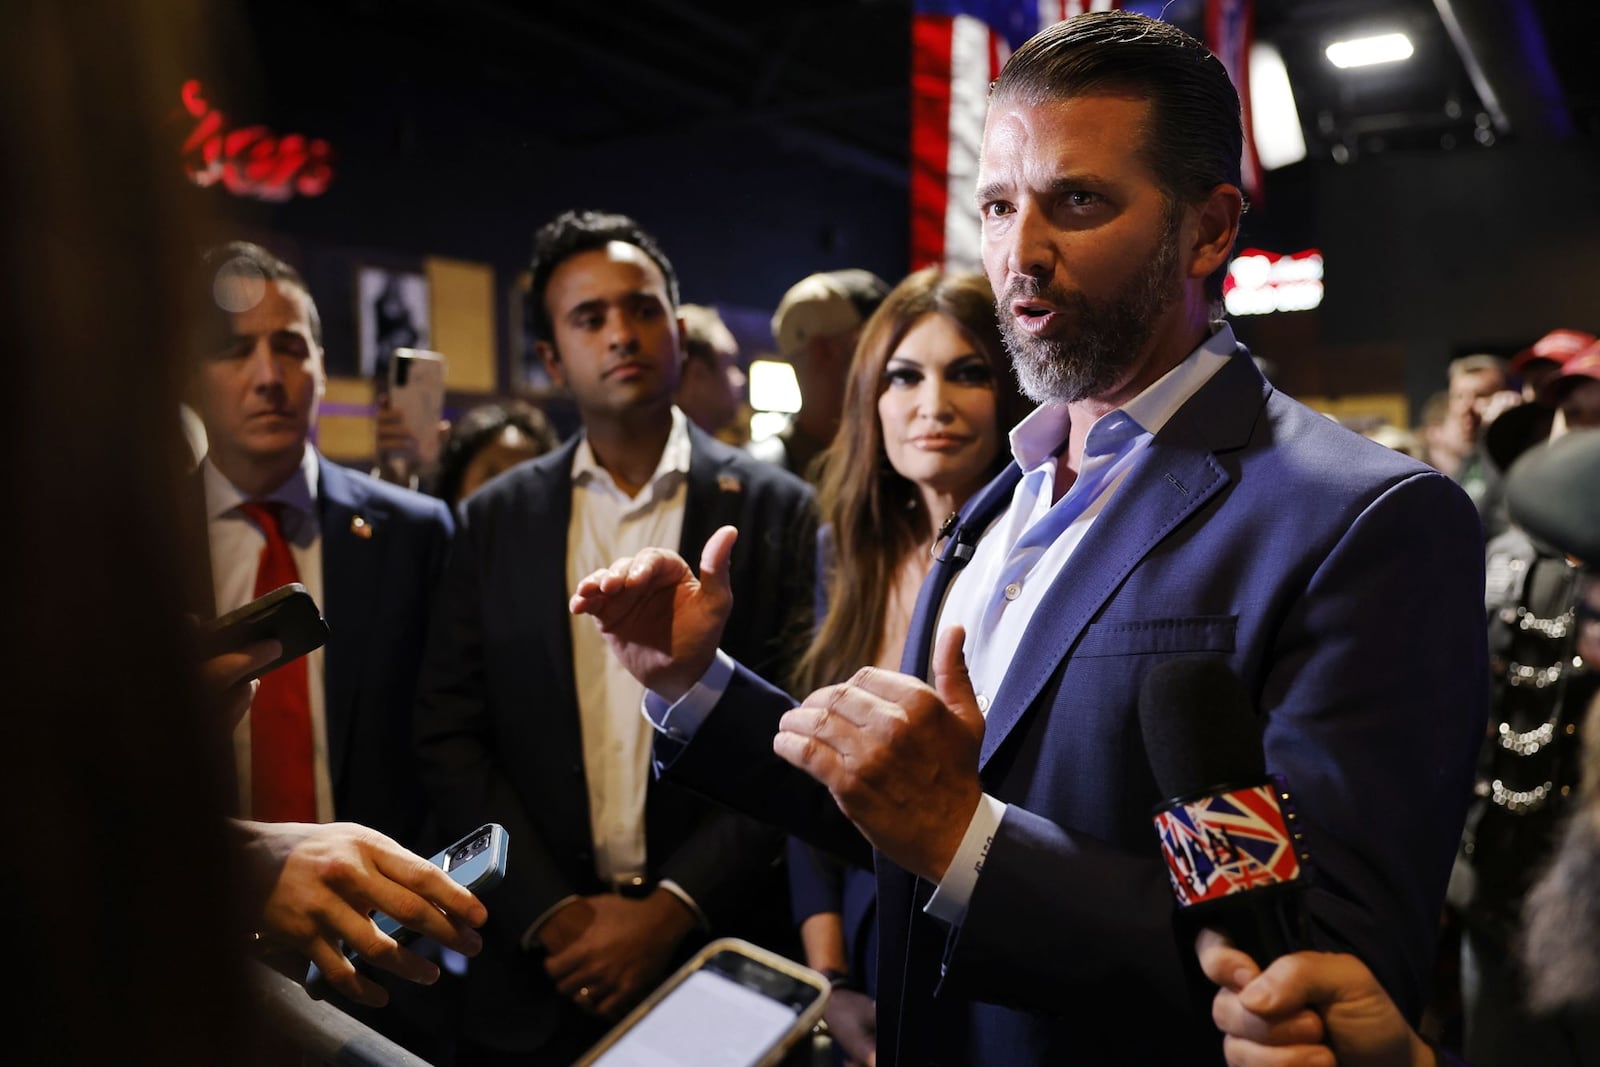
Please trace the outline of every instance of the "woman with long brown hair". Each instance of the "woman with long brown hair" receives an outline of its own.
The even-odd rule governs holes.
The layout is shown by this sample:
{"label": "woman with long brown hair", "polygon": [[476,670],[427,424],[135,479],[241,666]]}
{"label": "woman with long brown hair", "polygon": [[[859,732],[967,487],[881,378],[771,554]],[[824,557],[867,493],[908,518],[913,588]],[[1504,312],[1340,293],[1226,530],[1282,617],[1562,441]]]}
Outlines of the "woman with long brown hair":
{"label": "woman with long brown hair", "polygon": [[[850,368],[840,430],[822,458],[819,500],[824,525],[819,547],[819,624],[792,680],[794,692],[806,692],[847,678],[865,664],[897,669],[917,594],[933,558],[931,551],[939,526],[1009,461],[1005,435],[1027,410],[1015,387],[997,328],[992,291],[983,276],[926,268],[897,284],[865,326]],[[873,872],[843,867],[797,842],[790,842],[791,885],[808,963],[830,975],[836,985],[826,1018],[849,1063],[867,1062],[875,1046],[871,1028],[876,987]]]}

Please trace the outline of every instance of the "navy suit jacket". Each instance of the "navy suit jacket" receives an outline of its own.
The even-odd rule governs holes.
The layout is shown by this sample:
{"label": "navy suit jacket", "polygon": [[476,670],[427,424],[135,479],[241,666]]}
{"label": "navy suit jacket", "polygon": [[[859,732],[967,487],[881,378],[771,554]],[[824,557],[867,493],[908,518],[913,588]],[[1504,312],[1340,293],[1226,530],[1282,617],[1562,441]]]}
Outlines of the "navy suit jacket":
{"label": "navy suit jacket", "polygon": [[329,626],[324,681],[327,744],[336,819],[369,825],[426,856],[442,845],[427,820],[429,806],[412,741],[412,721],[419,670],[435,596],[454,528],[449,509],[442,501],[397,487],[319,457],[318,519],[322,542],[323,614]]}
{"label": "navy suit jacket", "polygon": [[[601,892],[594,864],[568,608],[567,544],[576,438],[554,453],[530,461],[494,479],[465,502],[420,688],[416,733],[425,775],[445,828],[460,834],[490,819],[506,826],[510,843],[506,881],[490,895],[484,950],[468,970],[467,1022],[477,1038],[503,1048],[535,1049],[558,1027],[567,1008],[543,972],[542,960],[520,948],[523,933],[542,913],[569,895]],[[740,529],[729,572],[736,599],[727,632],[751,662],[781,677],[791,663],[809,620],[816,522],[812,491],[799,478],[729,447],[690,426],[691,459],[681,541],[682,555],[697,567],[704,541],[722,524]],[[671,879],[689,893],[719,932],[747,917],[752,907],[769,910],[774,929],[787,922],[785,897],[753,901],[755,885],[783,887],[774,864],[782,844],[775,831],[671,784],[651,781],[645,806],[649,880]]]}
{"label": "navy suit jacket", "polygon": [[[1267,768],[1285,776],[1300,813],[1317,880],[1307,899],[1319,947],[1348,949],[1364,959],[1414,1019],[1425,998],[1446,877],[1460,832],[1486,716],[1487,662],[1480,607],[1484,548],[1476,514],[1465,494],[1440,474],[1348,431],[1272,389],[1242,350],[1170,419],[1086,537],[1038,610],[989,709],[979,768],[985,790],[1010,805],[990,847],[963,923],[953,930],[921,911],[933,888],[879,856],[879,1063],[1210,1064],[1221,1060],[1189,934],[1181,929],[1149,816],[1159,797],[1140,734],[1136,701],[1147,671],[1170,657],[1219,655],[1242,679],[1264,721]],[[657,740],[672,776],[859,860],[862,845],[819,786],[767,754],[777,718],[792,702],[750,672],[742,672],[685,749]],[[935,565],[908,638],[905,668],[924,672],[948,561]],[[1016,467],[968,504],[964,522],[979,531],[1007,505]]]}
{"label": "navy suit jacket", "polygon": [[[319,454],[316,508],[321,541],[323,587],[319,607],[330,628],[324,654],[325,725],[335,818],[374,827],[414,850],[429,854],[439,845],[429,825],[427,796],[419,775],[411,734],[417,677],[435,593],[454,528],[449,510],[441,501],[385,483],[327,460]],[[208,553],[203,482],[197,473],[190,480],[193,517],[198,520],[185,541],[198,553]],[[209,562],[202,569],[205,587],[192,594],[196,613],[209,614],[213,609]]]}

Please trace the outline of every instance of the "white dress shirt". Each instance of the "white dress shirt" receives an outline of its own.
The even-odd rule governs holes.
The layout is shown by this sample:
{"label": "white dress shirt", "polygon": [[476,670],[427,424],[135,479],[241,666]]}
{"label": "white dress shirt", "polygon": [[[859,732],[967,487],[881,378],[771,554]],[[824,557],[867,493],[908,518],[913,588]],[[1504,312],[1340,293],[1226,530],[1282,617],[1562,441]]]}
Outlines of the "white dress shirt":
{"label": "white dress shirt", "polygon": [[[230,482],[207,458],[200,465],[205,495],[215,606],[219,615],[254,600],[257,573],[266,538],[261,529],[238,508],[250,498]],[[321,564],[321,538],[315,503],[320,482],[316,452],[308,445],[296,473],[262,500],[283,504],[281,522],[302,584],[326,614]],[[334,819],[332,788],[327,746],[324,649],[318,648],[306,656],[314,751],[314,776],[318,822],[328,822]],[[251,817],[251,722],[248,712],[234,731],[234,749],[238,781],[240,812],[245,819]]]}
{"label": "white dress shirt", "polygon": [[[646,791],[650,775],[650,729],[637,713],[644,690],[614,655],[592,619],[572,615],[570,622],[596,873],[612,886],[641,882],[647,871],[645,816]],[[677,546],[681,539],[691,450],[686,417],[674,406],[670,433],[655,472],[636,497],[629,497],[597,462],[586,437],[578,443],[572,470],[572,508],[567,540],[567,581],[569,597],[582,577],[651,546]]]}

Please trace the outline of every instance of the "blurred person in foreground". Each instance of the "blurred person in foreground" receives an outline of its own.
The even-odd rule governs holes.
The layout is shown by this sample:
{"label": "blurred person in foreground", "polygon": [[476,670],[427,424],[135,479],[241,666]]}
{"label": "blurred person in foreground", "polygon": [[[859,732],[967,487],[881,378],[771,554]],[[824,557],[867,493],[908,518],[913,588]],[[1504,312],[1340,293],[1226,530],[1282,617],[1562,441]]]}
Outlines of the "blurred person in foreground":
{"label": "blurred person in foreground", "polygon": [[1151,667],[1184,654],[1216,652],[1257,698],[1268,766],[1287,777],[1324,875],[1306,897],[1319,943],[1360,954],[1408,1009],[1419,1012],[1485,712],[1481,533],[1470,500],[1439,473],[1365,439],[1273,389],[1214,309],[1241,215],[1239,98],[1221,63],[1181,29],[1131,12],[1093,12],[1054,24],[1014,52],[992,88],[976,191],[984,262],[1018,381],[1041,405],[1010,435],[1015,462],[967,503],[920,591],[899,673],[872,666],[799,704],[717,651],[731,596],[719,573],[734,538],[723,529],[701,551],[699,576],[669,551],[646,552],[581,581],[572,610],[591,613],[645,684],[664,774],[847,856],[875,845],[879,917],[879,1063],[1207,1063],[1221,1056],[1187,938],[1174,932],[1172,889],[1149,823],[1159,795],[1139,728],[1139,693]]}
{"label": "blurred person in foreground", "polygon": [[[940,526],[1005,465],[1005,436],[1027,410],[1012,377],[994,314],[993,294],[982,274],[947,273],[929,267],[900,281],[866,323],[849,372],[840,432],[820,459],[819,616],[817,629],[795,672],[794,689],[803,692],[846,679],[863,664],[897,668],[919,589],[933,561],[933,551]],[[824,1016],[838,1046],[852,1065],[872,1061],[877,973],[876,887],[872,870],[848,865],[791,838],[790,883],[807,963],[830,977],[835,987]]]}
{"label": "blurred person in foreground", "polygon": [[[234,680],[255,661],[249,653],[202,679],[186,609],[205,585],[202,534],[172,520],[183,513],[191,455],[174,431],[192,325],[193,279],[181,273],[204,239],[197,190],[183,181],[168,142],[137,117],[167,114],[194,58],[213,53],[224,16],[215,6],[184,2],[75,4],[18,3],[0,8],[0,199],[12,213],[0,258],[9,282],[0,291],[13,354],[0,433],[12,461],[0,469],[0,498],[20,503],[0,526],[0,550],[11,563],[6,609],[21,621],[0,645],[0,669],[6,677],[10,760],[0,788],[8,847],[0,868],[0,901],[16,920],[6,934],[15,977],[0,1009],[10,1063],[264,1064],[281,1038],[262,1029],[249,966],[253,932],[293,934],[303,917],[339,912],[359,928],[363,894],[432,919],[357,867],[344,886],[330,886],[291,827],[257,828],[229,822],[228,734],[241,704]],[[483,912],[425,874],[399,879],[472,923]],[[434,928],[469,952],[470,938]],[[106,173],[116,174],[115,196],[104,189]]]}
{"label": "blurred person in foreground", "polygon": [[[1224,1033],[1228,1062],[1237,1067],[1425,1067],[1461,1063],[1450,1052],[1429,1048],[1362,962],[1346,954],[1300,952],[1279,958],[1264,970],[1215,931],[1204,931],[1195,945],[1204,971],[1218,986],[1212,1015]],[[1575,802],[1560,826],[1553,855],[1541,864],[1518,913],[1514,965],[1526,987],[1524,1013],[1567,1037],[1552,1044],[1547,1037],[1524,1035],[1524,1045],[1494,1054],[1520,1064],[1595,1063],[1596,1047],[1574,1038],[1593,1026],[1600,1004],[1600,914],[1600,698],[1594,698],[1584,715],[1581,775]],[[1508,472],[1507,483],[1510,518],[1553,552],[1568,555],[1591,572],[1600,566],[1600,430],[1585,430],[1534,448]],[[1575,617],[1578,652],[1592,669],[1600,669],[1600,595],[1590,594]]]}

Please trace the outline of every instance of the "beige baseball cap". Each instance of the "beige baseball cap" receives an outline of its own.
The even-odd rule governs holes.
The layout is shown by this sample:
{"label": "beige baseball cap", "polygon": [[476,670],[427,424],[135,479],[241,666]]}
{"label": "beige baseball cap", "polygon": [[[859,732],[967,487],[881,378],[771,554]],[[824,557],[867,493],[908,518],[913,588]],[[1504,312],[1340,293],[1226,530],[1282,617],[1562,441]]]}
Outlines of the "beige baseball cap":
{"label": "beige baseball cap", "polygon": [[846,269],[812,274],[793,285],[784,295],[772,319],[772,331],[779,352],[787,358],[802,353],[810,339],[837,335],[861,325],[874,311],[889,291],[889,286],[872,272],[860,269]]}

